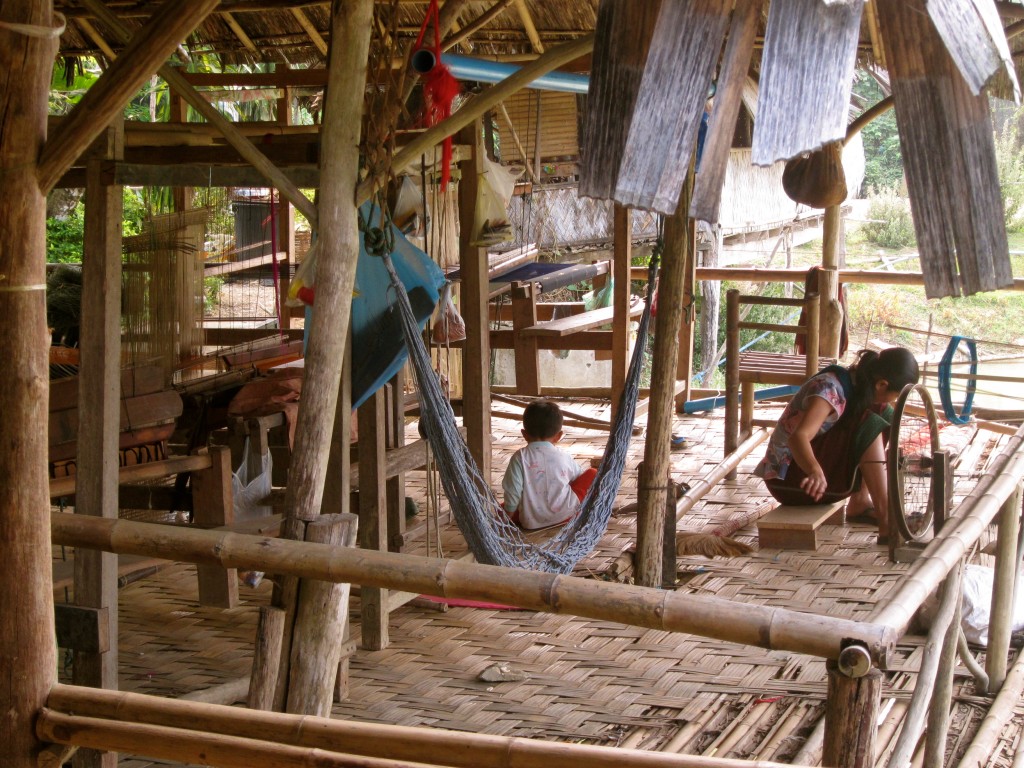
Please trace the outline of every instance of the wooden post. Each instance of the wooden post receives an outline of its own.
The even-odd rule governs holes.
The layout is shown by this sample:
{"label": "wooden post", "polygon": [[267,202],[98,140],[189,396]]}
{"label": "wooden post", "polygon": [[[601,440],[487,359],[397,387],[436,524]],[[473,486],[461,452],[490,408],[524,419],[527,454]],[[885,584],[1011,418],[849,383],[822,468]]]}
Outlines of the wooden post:
{"label": "wooden post", "polygon": [[630,272],[632,256],[631,209],[617,204],[614,207],[613,230],[613,246],[614,252],[612,268],[614,319],[612,327],[611,384],[611,421],[614,422],[619,406],[619,401],[624,390],[629,362],[630,322],[629,318],[630,288]]}
{"label": "wooden post", "polygon": [[1014,588],[1017,576],[1017,543],[1020,526],[1021,502],[1021,486],[1017,485],[1016,492],[1010,494],[1002,506],[999,513],[997,547],[986,659],[986,668],[990,681],[989,692],[998,692],[1006,677],[1010,635],[1013,627],[1013,606]]}
{"label": "wooden post", "polygon": [[[387,551],[400,552],[404,544],[406,523],[405,510],[405,477],[403,471],[390,476],[385,470],[386,522]],[[391,452],[405,445],[405,402],[404,385],[405,375],[402,369],[392,379],[387,389],[386,449]]]}
{"label": "wooden post", "polygon": [[[83,252],[83,281],[81,330],[80,403],[90,402],[90,408],[79,408],[78,470],[80,478],[76,490],[76,513],[116,519],[118,515],[118,425],[120,421],[120,364],[122,187],[105,184],[100,177],[103,160],[123,158],[123,122],[119,118],[92,147],[87,163],[86,228]],[[118,687],[117,555],[85,550],[75,552],[74,587],[75,605],[106,609],[110,647],[104,652],[75,652],[73,677],[75,684],[114,689]],[[81,749],[73,758],[74,768],[115,768],[118,755]]]}
{"label": "wooden post", "polygon": [[257,710],[272,710],[277,685],[286,615],[283,610],[270,606],[264,606],[260,608],[247,702],[248,709]]}
{"label": "wooden post", "polygon": [[843,673],[835,661],[829,660],[826,664],[828,682],[822,764],[835,768],[869,768],[874,767],[877,729],[876,723],[879,710],[883,675],[874,667],[861,677],[850,677]]}
{"label": "wooden post", "polygon": [[[48,418],[48,337],[45,306],[45,195],[36,179],[36,162],[46,138],[47,101],[57,38],[43,38],[0,27],[0,70],[12,74],[0,90],[0,172],[6,193],[0,200],[0,328],[0,358],[11,367],[2,392],[3,419],[0,423],[0,560],[4,565],[0,588],[0,712],[4,713],[0,734],[5,764],[11,768],[34,768],[40,744],[32,725],[57,677],[50,535],[44,511],[49,507],[47,472],[48,447],[45,426]],[[0,15],[8,24],[25,24],[45,30],[55,24],[49,0],[14,0],[4,3]]]}
{"label": "wooden post", "polygon": [[[724,415],[724,452],[727,457],[736,450],[738,444],[740,408],[739,399],[739,376],[740,334],[739,330],[740,314],[739,289],[729,289],[726,296],[727,308],[726,365],[725,379],[726,383],[726,401]],[[734,468],[727,476],[730,481],[736,478],[736,472]]]}
{"label": "wooden post", "polygon": [[341,379],[330,448],[322,505],[322,513],[340,513],[348,510],[351,491],[351,473],[350,468],[353,418],[351,404],[351,334],[348,333]]}
{"label": "wooden post", "polygon": [[687,258],[684,268],[681,311],[676,379],[683,382],[682,394],[684,401],[689,399],[691,386],[696,318],[695,308],[696,302],[696,264],[697,258],[696,221],[689,218],[687,238],[688,245]]}
{"label": "wooden post", "polygon": [[[299,641],[292,644],[287,706],[288,713],[330,717],[331,710],[347,621],[350,585],[346,583],[334,583],[307,579],[301,582],[294,634]],[[357,517],[344,512],[338,515],[323,515],[306,527],[306,541],[348,547],[352,547],[356,539]]]}
{"label": "wooden post", "polygon": [[479,120],[474,120],[459,133],[459,143],[472,146],[471,157],[462,164],[462,173],[458,191],[460,226],[460,258],[462,281],[462,313],[466,323],[467,336],[463,348],[463,418],[467,433],[467,444],[484,480],[488,481],[491,475],[490,358],[490,346],[488,312],[488,268],[487,249],[472,245],[479,229],[479,223],[475,221],[476,203],[480,176],[483,172],[483,150],[481,146],[481,128]]}
{"label": "wooden post", "polygon": [[[333,1],[331,8],[331,41],[321,149],[321,186],[319,228],[322,244],[316,267],[317,300],[311,321],[305,359],[305,377],[285,504],[286,519],[281,536],[295,539],[304,538],[304,521],[316,519],[321,507],[351,316],[351,299],[358,256],[358,212],[353,201],[359,170],[359,138],[374,0]],[[287,577],[275,591],[275,606],[286,610],[286,627],[282,647],[281,670],[274,708],[285,706],[287,670],[290,658],[299,589],[297,579]]]}
{"label": "wooden post", "polygon": [[683,310],[685,276],[693,256],[693,229],[688,218],[689,199],[692,188],[692,171],[681,193],[677,212],[665,220],[663,263],[659,285],[659,306],[654,331],[653,358],[648,426],[643,458],[644,470],[640,478],[638,491],[636,572],[638,585],[660,586],[666,498],[668,493],[669,459],[677,368],[678,336]]}
{"label": "wooden post", "polygon": [[[207,469],[196,471],[191,474],[193,505],[193,521],[199,528],[214,528],[234,524],[233,489],[230,450],[227,446],[212,446],[208,449],[211,459],[211,466]],[[197,568],[199,601],[201,605],[228,608],[236,608],[238,601],[238,586],[237,569],[224,569],[219,567],[199,564]],[[254,451],[250,450],[249,457],[253,457]]]}
{"label": "wooden post", "polygon": [[822,268],[819,274],[818,291],[820,297],[819,312],[819,355],[838,358],[843,317],[842,308],[838,300],[838,261],[839,241],[842,230],[841,206],[836,205],[825,208],[823,220],[823,243]]}
{"label": "wooden post", "polygon": [[538,356],[539,352],[537,336],[521,336],[520,331],[537,323],[536,289],[533,283],[515,281],[511,287],[511,301],[513,324],[515,377],[516,391],[521,395],[538,396],[541,392],[541,387]]}
{"label": "wooden post", "polygon": [[[384,389],[379,389],[362,404],[357,411],[359,439],[359,544],[361,549],[388,552],[386,518],[386,433],[385,429],[386,399]],[[362,585],[360,591],[360,605],[363,648],[381,650],[388,646],[388,590]]]}

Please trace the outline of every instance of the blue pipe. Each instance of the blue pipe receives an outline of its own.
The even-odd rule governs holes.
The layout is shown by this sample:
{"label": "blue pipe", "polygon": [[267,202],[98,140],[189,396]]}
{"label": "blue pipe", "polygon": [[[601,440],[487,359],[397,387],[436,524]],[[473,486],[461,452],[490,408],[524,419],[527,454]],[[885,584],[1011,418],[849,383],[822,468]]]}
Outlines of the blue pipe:
{"label": "blue pipe", "polygon": [[[455,77],[459,79],[490,83],[497,83],[516,73],[521,68],[515,65],[474,58],[455,54],[443,53],[441,59]],[[589,88],[589,75],[553,72],[542,76],[531,82],[527,87],[535,89],[586,94]]]}
{"label": "blue pipe", "polygon": [[[694,400],[686,401],[683,405],[683,412],[687,414],[703,411],[711,410],[725,405],[725,396],[713,396]],[[754,397],[755,401],[787,396],[794,394],[800,389],[796,385],[783,385],[781,386],[771,387],[755,391]]]}

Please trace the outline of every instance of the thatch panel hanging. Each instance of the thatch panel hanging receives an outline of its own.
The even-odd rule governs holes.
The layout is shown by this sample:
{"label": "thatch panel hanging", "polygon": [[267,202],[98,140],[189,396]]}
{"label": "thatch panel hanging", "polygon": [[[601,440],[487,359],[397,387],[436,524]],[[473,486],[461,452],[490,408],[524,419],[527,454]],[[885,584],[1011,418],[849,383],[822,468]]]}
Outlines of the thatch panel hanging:
{"label": "thatch panel hanging", "polygon": [[592,69],[581,145],[580,194],[608,200],[613,196],[625,145],[656,22],[662,0],[602,0],[598,13]]}
{"label": "thatch panel hanging", "polygon": [[732,3],[728,0],[693,0],[689,2],[667,2],[662,5],[633,114],[614,195],[615,200],[624,205],[653,210],[669,215],[675,213],[681,190],[693,157],[699,126],[722,45]]}
{"label": "thatch panel hanging", "polygon": [[926,5],[928,13],[954,62],[974,95],[978,95],[992,77],[1003,69],[1011,81],[1015,98],[1019,101],[1020,91],[1010,51],[998,12],[992,0],[930,0]]}
{"label": "thatch panel hanging", "polygon": [[696,173],[690,211],[690,217],[718,223],[722,192],[734,133],[741,106],[758,24],[761,14],[762,0],[737,0],[732,19],[717,85],[714,105],[711,113],[701,161]]}
{"label": "thatch panel hanging", "polygon": [[827,3],[822,0],[776,0],[770,4],[762,61],[758,114],[753,138],[753,161],[759,165],[768,165],[778,160],[786,160],[845,137],[862,11],[862,2]]}
{"label": "thatch panel hanging", "polygon": [[892,84],[900,139],[927,297],[966,295],[1008,286],[1012,281],[987,96],[974,94],[955,66],[925,9],[923,0],[881,0],[877,4]]}

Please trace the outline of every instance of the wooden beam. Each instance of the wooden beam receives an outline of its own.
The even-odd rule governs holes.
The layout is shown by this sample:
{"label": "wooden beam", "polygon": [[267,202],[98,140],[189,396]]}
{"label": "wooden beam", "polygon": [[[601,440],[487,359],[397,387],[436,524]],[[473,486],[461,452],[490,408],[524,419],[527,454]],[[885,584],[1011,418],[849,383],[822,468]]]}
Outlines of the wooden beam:
{"label": "wooden beam", "polygon": [[290,10],[292,14],[309,37],[315,46],[326,59],[328,52],[328,46],[323,37],[312,23],[302,8],[291,7]]}
{"label": "wooden beam", "polygon": [[630,314],[631,283],[630,272],[632,257],[632,210],[615,204],[613,216],[613,314],[616,319],[612,327],[611,414],[610,419],[614,422],[619,406],[619,401],[624,390],[629,363],[630,324],[626,319]]}
{"label": "wooden beam", "polygon": [[[158,72],[179,95],[220,131],[231,145],[241,156],[262,173],[268,182],[303,213],[313,228],[317,229],[317,209],[265,155],[230,122],[201,94],[191,87],[177,70],[165,64],[159,67]],[[81,0],[89,8],[111,28],[120,39],[127,40],[129,33],[123,24],[98,0]],[[134,37],[132,42],[104,78],[119,64],[127,53],[134,50],[137,41]],[[192,3],[203,3],[203,7],[216,5],[216,0],[188,0]],[[62,168],[53,180],[54,184],[67,168]],[[83,102],[96,87],[92,87],[83,98]],[[166,5],[175,5],[172,1]]]}
{"label": "wooden beam", "polygon": [[108,608],[92,608],[58,603],[55,607],[55,618],[56,638],[58,647],[72,650],[77,653],[102,654],[109,650],[110,642]]}
{"label": "wooden beam", "polygon": [[103,130],[175,49],[180,42],[200,23],[217,4],[217,0],[167,0],[132,40],[126,49],[87,92],[46,144],[39,162],[38,178],[41,189],[48,192]]}
{"label": "wooden beam", "polygon": [[514,1],[512,0],[497,0],[492,7],[482,14],[473,22],[467,25],[457,32],[451,35],[442,42],[442,50],[445,51],[449,50],[470,37],[488,24],[502,12]]}

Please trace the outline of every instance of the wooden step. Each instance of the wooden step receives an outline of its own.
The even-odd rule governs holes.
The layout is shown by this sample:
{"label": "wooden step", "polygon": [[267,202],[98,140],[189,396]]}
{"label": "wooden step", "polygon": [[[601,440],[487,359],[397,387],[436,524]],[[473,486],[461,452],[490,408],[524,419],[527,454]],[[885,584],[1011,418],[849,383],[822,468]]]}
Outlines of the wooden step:
{"label": "wooden step", "polygon": [[[605,307],[562,318],[556,319],[523,328],[518,332],[523,336],[553,336],[558,337],[570,335],[598,327],[612,322],[614,318],[614,307]],[[640,316],[643,310],[643,302],[637,302],[631,306],[629,314],[631,318]]]}
{"label": "wooden step", "polygon": [[842,510],[846,501],[841,501],[830,504],[802,506],[779,505],[758,521],[759,549],[817,549],[817,529],[830,520],[837,524],[842,521]]}

